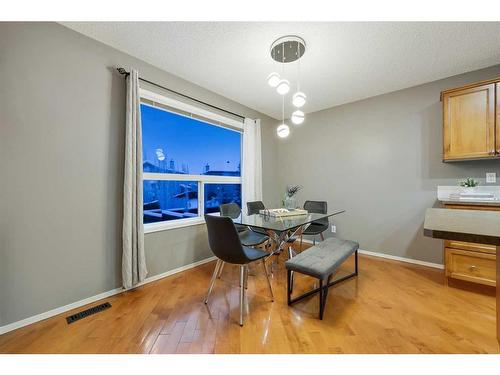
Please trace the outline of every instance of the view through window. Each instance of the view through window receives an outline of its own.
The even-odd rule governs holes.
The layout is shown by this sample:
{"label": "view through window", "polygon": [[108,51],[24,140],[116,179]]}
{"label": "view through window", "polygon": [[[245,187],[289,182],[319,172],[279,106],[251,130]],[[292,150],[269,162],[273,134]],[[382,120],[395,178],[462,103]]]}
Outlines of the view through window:
{"label": "view through window", "polygon": [[144,183],[143,181],[144,224],[158,223],[176,220],[186,220],[202,217],[204,213],[218,212],[220,204],[235,202],[241,207],[241,147],[242,135],[238,131],[216,125],[145,104],[141,104]]}

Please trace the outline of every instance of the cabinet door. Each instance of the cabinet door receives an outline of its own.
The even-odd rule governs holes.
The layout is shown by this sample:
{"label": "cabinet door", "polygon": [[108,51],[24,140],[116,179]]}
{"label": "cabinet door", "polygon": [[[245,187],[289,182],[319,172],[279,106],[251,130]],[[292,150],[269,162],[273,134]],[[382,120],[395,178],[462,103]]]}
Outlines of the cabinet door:
{"label": "cabinet door", "polygon": [[447,93],[443,97],[443,116],[444,160],[470,159],[477,158],[493,157],[495,153],[495,84],[490,84]]}
{"label": "cabinet door", "polygon": [[498,157],[500,154],[500,83],[495,83],[496,89],[496,120],[495,124],[496,134],[495,139],[496,149],[496,153]]}

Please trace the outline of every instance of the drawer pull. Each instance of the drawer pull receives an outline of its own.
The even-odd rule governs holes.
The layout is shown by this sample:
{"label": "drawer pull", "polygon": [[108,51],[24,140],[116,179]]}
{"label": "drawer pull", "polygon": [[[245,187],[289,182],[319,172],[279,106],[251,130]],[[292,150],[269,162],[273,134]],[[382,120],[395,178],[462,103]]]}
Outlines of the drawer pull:
{"label": "drawer pull", "polygon": [[470,271],[474,271],[478,268],[477,267],[473,265],[469,267]]}

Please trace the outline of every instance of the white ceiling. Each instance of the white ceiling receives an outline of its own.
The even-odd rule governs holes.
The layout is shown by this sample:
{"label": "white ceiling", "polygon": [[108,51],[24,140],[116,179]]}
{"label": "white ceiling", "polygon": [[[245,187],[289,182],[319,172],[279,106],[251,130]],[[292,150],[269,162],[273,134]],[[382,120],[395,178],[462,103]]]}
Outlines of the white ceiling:
{"label": "white ceiling", "polygon": [[[304,109],[306,113],[413,86],[500,63],[500,23],[383,23],[301,22],[297,23],[259,22],[65,22],[64,25],[194,83],[277,119],[281,117],[281,97],[265,83],[267,75],[278,68],[270,57],[269,50],[271,43],[280,36],[292,34],[301,36],[306,41],[307,49],[301,61],[301,88],[307,95],[308,101]],[[285,77],[296,85],[296,62],[285,66]],[[291,91],[286,100],[286,118],[291,114]]]}

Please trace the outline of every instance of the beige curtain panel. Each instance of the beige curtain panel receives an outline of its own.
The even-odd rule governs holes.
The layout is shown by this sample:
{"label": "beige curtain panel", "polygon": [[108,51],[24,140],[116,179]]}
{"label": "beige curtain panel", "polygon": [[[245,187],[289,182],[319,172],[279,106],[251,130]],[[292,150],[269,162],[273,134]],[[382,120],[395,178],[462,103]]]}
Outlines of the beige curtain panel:
{"label": "beige curtain panel", "polygon": [[143,215],[143,188],[142,141],[141,117],[140,106],[139,77],[137,70],[132,69],[127,80],[126,119],[125,169],[124,178],[124,200],[122,274],[123,287],[127,289],[144,280],[147,274],[144,246]]}

